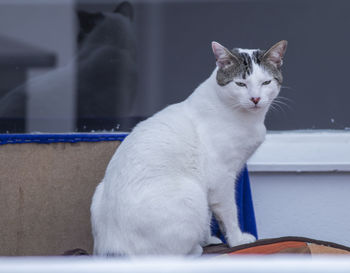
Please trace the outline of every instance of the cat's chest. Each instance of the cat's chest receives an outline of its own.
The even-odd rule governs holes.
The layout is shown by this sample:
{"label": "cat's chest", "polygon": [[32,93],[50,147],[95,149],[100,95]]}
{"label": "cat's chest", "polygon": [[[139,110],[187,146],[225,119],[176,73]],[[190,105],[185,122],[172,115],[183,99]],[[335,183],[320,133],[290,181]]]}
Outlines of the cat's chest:
{"label": "cat's chest", "polygon": [[207,143],[211,150],[210,152],[223,158],[238,157],[243,156],[243,158],[245,153],[250,153],[254,150],[260,145],[264,138],[263,133],[259,132],[253,132],[249,133],[245,132],[235,132],[231,134],[218,133],[214,134],[209,138]]}
{"label": "cat's chest", "polygon": [[253,128],[245,130],[226,129],[225,131],[215,131],[203,138],[203,143],[205,146],[205,155],[204,164],[206,170],[210,166],[211,169],[216,168],[222,171],[237,171],[255,151],[264,140],[266,131],[264,126]]}

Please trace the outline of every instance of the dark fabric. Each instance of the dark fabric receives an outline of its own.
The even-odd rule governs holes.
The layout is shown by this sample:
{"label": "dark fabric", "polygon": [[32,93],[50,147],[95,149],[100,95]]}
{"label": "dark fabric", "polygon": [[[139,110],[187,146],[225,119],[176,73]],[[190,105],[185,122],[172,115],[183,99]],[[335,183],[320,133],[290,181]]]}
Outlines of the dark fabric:
{"label": "dark fabric", "polygon": [[[245,166],[237,180],[236,185],[236,199],[238,211],[238,215],[239,223],[240,227],[243,232],[247,232],[253,235],[258,239],[254,210],[251,193],[250,182],[247,168]],[[212,222],[212,235],[219,237],[222,241],[226,243],[224,236],[220,232],[218,224],[214,216]]]}

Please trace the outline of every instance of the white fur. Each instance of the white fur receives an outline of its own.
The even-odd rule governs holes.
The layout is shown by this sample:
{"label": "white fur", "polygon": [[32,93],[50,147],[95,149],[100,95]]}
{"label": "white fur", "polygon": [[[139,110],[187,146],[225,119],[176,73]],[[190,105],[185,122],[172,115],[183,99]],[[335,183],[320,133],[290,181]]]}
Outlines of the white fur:
{"label": "white fur", "polygon": [[[264,118],[270,104],[279,92],[279,86],[275,81],[263,87],[262,83],[273,77],[256,65],[251,75],[246,78],[247,87],[239,87],[233,82],[221,87],[216,82],[216,68],[208,79],[199,86],[189,98],[182,102],[168,107],[138,125],[120,146],[108,165],[105,176],[97,188],[92,201],[91,216],[94,240],[94,255],[110,255],[190,254],[201,255],[202,246],[216,239],[210,237],[210,210],[220,222],[220,228],[224,233],[230,246],[251,242],[256,239],[251,235],[244,233],[239,229],[234,191],[236,177],[246,161],[263,141],[265,136]],[[257,107],[249,98],[260,96],[261,100]]]}

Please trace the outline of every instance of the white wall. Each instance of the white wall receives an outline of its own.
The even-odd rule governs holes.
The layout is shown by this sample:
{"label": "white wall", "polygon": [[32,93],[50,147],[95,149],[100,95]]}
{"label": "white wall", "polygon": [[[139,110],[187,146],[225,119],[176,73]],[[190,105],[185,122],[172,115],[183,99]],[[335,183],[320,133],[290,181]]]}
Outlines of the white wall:
{"label": "white wall", "polygon": [[250,173],[251,185],[259,238],[270,238],[284,236],[302,236],[320,240],[330,241],[348,246],[350,246],[350,152],[350,132],[339,131],[331,132],[319,132],[290,132],[268,135],[266,141],[249,161],[248,166]]}
{"label": "white wall", "polygon": [[251,173],[250,177],[257,224],[258,233],[260,238],[266,238],[286,236],[301,236],[321,240],[334,242],[345,245],[350,246],[350,173],[280,173]]}

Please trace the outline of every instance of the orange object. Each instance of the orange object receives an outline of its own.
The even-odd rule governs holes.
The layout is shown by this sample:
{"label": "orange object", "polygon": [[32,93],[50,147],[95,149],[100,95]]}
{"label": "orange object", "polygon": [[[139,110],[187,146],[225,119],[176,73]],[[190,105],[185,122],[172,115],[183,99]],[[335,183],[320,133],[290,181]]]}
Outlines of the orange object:
{"label": "orange object", "polygon": [[307,243],[303,242],[288,241],[284,242],[280,242],[271,244],[263,245],[242,249],[229,253],[227,254],[229,255],[242,254],[265,254],[286,253],[296,253],[294,252],[303,253],[310,253]]}

